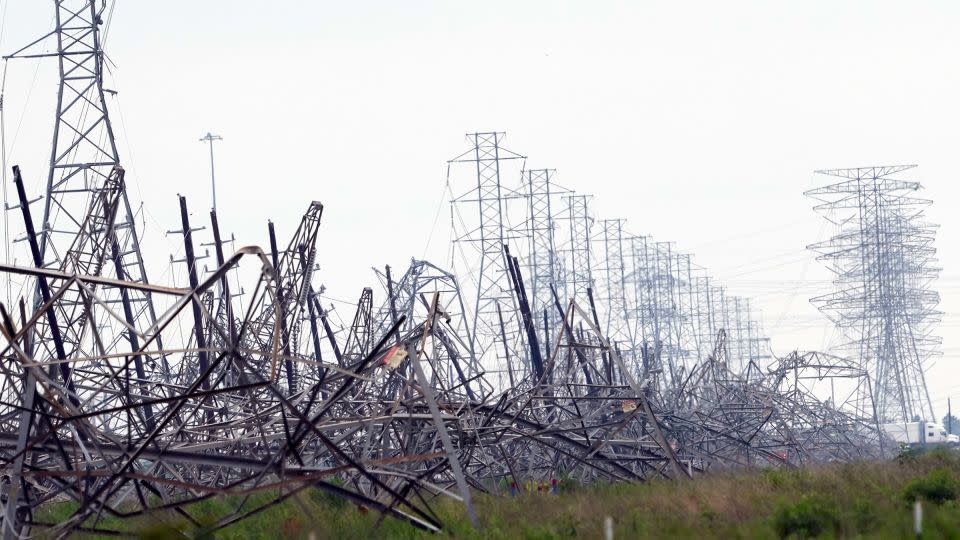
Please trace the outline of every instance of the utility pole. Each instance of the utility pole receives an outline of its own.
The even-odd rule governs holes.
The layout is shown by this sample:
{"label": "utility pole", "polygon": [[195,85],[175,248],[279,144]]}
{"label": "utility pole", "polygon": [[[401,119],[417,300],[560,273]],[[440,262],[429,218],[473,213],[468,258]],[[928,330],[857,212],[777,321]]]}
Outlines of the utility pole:
{"label": "utility pole", "polygon": [[211,176],[212,196],[212,208],[215,212],[217,210],[216,203],[216,195],[215,176],[214,159],[213,142],[223,140],[221,136],[212,134],[209,131],[206,135],[199,139],[200,142],[209,142]]}
{"label": "utility pole", "polygon": [[947,432],[948,434],[952,434],[952,419],[953,421],[951,406],[951,402],[949,397],[948,399],[948,413],[947,418],[948,428]]}

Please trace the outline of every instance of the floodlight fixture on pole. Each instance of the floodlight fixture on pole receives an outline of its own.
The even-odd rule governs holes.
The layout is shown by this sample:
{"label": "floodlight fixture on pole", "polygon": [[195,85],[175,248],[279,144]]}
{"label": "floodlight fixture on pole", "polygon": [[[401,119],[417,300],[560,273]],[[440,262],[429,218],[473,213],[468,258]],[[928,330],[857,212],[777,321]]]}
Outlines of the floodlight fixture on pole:
{"label": "floodlight fixture on pole", "polygon": [[214,161],[213,142],[223,140],[221,136],[212,134],[209,131],[206,135],[199,139],[200,142],[209,142],[210,156],[211,179],[212,195],[212,207],[215,212],[216,210],[216,196],[215,173]]}

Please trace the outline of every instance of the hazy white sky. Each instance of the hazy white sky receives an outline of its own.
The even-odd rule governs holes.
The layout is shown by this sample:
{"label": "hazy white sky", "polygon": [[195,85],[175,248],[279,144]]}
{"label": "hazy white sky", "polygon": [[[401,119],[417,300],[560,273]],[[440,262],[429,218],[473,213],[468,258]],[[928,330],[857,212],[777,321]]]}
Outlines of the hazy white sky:
{"label": "hazy white sky", "polygon": [[[557,168],[561,184],[591,194],[598,218],[627,218],[630,230],[675,242],[735,293],[755,298],[776,352],[826,348],[837,339],[828,322],[809,305],[809,297],[829,291],[829,276],[804,247],[822,238],[826,230],[802,192],[820,183],[813,169],[911,163],[934,205],[928,214],[942,226],[937,244],[941,254],[944,355],[927,375],[938,413],[950,392],[960,394],[960,316],[960,215],[955,211],[960,87],[960,4],[953,2],[806,1],[802,2],[458,2],[170,0],[161,4],[118,0],[109,29],[107,49],[112,65],[108,85],[120,93],[110,103],[132,198],[148,207],[146,241],[152,281],[172,281],[168,253],[179,250],[179,239],[162,233],[179,227],[176,193],[187,195],[197,223],[205,223],[210,201],[207,148],[197,139],[209,130],[225,137],[217,149],[218,205],[224,229],[234,232],[242,244],[266,244],[266,219],[275,220],[281,238],[289,237],[311,199],[326,204],[320,242],[321,275],[333,296],[353,300],[374,278],[368,268],[388,263],[401,270],[412,255],[443,262],[447,254],[446,160],[466,149],[465,132],[506,130],[506,147],[525,155],[531,168]],[[21,164],[33,194],[39,194],[47,165],[56,86],[54,61],[18,61],[9,65],[4,93],[9,162]],[[8,53],[52,28],[53,2],[2,0],[3,26],[0,47]]]}

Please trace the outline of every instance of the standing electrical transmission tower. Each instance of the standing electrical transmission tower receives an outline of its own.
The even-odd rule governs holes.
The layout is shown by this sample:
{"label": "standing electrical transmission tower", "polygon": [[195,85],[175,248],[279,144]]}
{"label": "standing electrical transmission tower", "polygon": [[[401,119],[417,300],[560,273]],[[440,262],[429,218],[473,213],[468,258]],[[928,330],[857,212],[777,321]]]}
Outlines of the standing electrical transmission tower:
{"label": "standing electrical transmission tower", "polygon": [[508,200],[524,198],[523,194],[506,188],[501,181],[501,169],[505,161],[526,159],[500,146],[505,135],[501,132],[468,133],[471,148],[448,162],[450,166],[468,163],[475,176],[475,186],[450,202],[460,210],[460,217],[471,220],[456,234],[455,242],[470,243],[479,249],[478,269],[475,277],[476,289],[473,317],[474,340],[473,347],[483,357],[489,355],[497,344],[502,355],[497,370],[501,375],[507,371],[510,363],[519,360],[523,366],[526,360],[517,314],[516,299],[510,279],[503,246],[510,241],[522,239],[523,235],[512,235],[508,220]]}
{"label": "standing electrical transmission tower", "polygon": [[632,359],[634,337],[630,327],[631,310],[628,301],[626,283],[627,278],[624,257],[623,220],[618,218],[613,220],[603,220],[604,268],[607,310],[605,333],[608,338],[620,344],[627,349],[624,356]]}
{"label": "standing electrical transmission tower", "polygon": [[[120,163],[119,156],[105,98],[103,83],[104,53],[102,46],[105,2],[96,0],[54,0],[55,14],[55,27],[52,31],[5,58],[31,58],[54,57],[58,60],[59,80],[53,138],[41,224],[38,236],[42,267],[57,268],[71,244],[84,232],[81,227],[85,212]],[[146,276],[133,214],[125,186],[121,184],[120,205],[113,231],[115,241],[111,254],[117,278],[146,283]],[[149,292],[128,294],[125,302],[131,310],[131,318],[156,318]],[[39,48],[53,41],[56,45],[56,52],[46,52]]]}
{"label": "standing electrical transmission tower", "polygon": [[[7,58],[25,58],[54,57],[58,59],[59,82],[53,138],[40,236],[40,249],[46,266],[56,261],[77,233],[79,222],[90,198],[102,185],[112,170],[120,162],[106,106],[103,85],[103,53],[101,42],[102,7],[98,9],[96,0],[77,1],[55,0],[55,29]],[[56,40],[56,52],[31,52],[50,39]]]}
{"label": "standing electrical transmission tower", "polygon": [[[558,286],[562,272],[561,262],[557,255],[557,242],[554,218],[558,194],[563,192],[551,181],[556,171],[548,169],[524,170],[524,180],[527,188],[528,208],[527,225],[529,240],[529,264],[531,268],[531,308],[535,317],[542,318],[545,333],[556,328],[559,317],[554,308],[551,286]],[[549,354],[548,340],[544,340],[541,344],[544,348],[544,354]]]}
{"label": "standing electrical transmission tower", "polygon": [[937,275],[934,242],[936,226],[925,221],[924,208],[932,202],[913,195],[922,188],[918,182],[902,180],[896,175],[916,165],[899,165],[820,171],[816,173],[841,178],[841,182],[808,191],[807,195],[822,203],[814,208],[839,229],[835,236],[810,247],[835,275],[836,291],[811,300],[846,334],[845,348],[873,378],[872,390],[878,417],[883,421],[936,418],[927,388],[924,373],[932,357],[938,354],[939,339],[932,335],[933,326],[939,319],[939,296],[931,286]]}
{"label": "standing electrical transmission tower", "polygon": [[569,233],[568,242],[565,249],[566,255],[564,266],[564,276],[566,287],[567,300],[586,298],[587,289],[593,287],[593,281],[591,255],[591,240],[593,219],[589,212],[589,200],[593,197],[589,195],[569,195],[564,197],[566,205],[566,216]]}

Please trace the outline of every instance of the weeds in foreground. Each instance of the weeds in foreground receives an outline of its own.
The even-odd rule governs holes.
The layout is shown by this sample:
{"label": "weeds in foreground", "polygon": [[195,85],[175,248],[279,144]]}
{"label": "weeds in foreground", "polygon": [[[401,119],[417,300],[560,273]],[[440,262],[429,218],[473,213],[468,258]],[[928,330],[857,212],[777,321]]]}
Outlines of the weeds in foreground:
{"label": "weeds in foreground", "polygon": [[[958,453],[945,450],[915,454],[904,460],[821,465],[792,470],[776,469],[716,472],[691,480],[577,486],[571,481],[561,482],[560,494],[533,491],[512,496],[500,485],[501,496],[478,493],[474,499],[483,524],[479,530],[472,528],[461,505],[450,499],[437,499],[430,503],[446,529],[442,537],[421,531],[396,519],[386,518],[319,490],[308,490],[280,505],[273,506],[213,533],[216,538],[234,539],[247,538],[369,538],[433,539],[602,538],[604,517],[613,517],[616,538],[710,538],[843,537],[900,538],[912,536],[912,514],[907,501],[922,499],[931,503],[925,506],[925,538],[960,537],[960,459]],[[138,521],[110,521],[108,526],[152,538],[202,537],[205,532],[189,525],[183,518],[170,513]],[[246,512],[256,500],[244,502],[236,497],[211,498],[187,510],[199,523],[207,523],[236,511]],[[37,513],[51,522],[72,512],[67,504],[44,507]]]}
{"label": "weeds in foreground", "polygon": [[784,538],[795,535],[801,538],[807,538],[816,537],[829,530],[836,531],[840,524],[836,508],[831,502],[818,493],[808,493],[803,495],[796,502],[783,502],[776,509],[774,520],[774,527],[779,537]]}
{"label": "weeds in foreground", "polygon": [[909,482],[904,491],[904,498],[911,503],[918,500],[925,500],[940,505],[947,501],[955,500],[960,490],[955,474],[948,468],[939,468]]}

